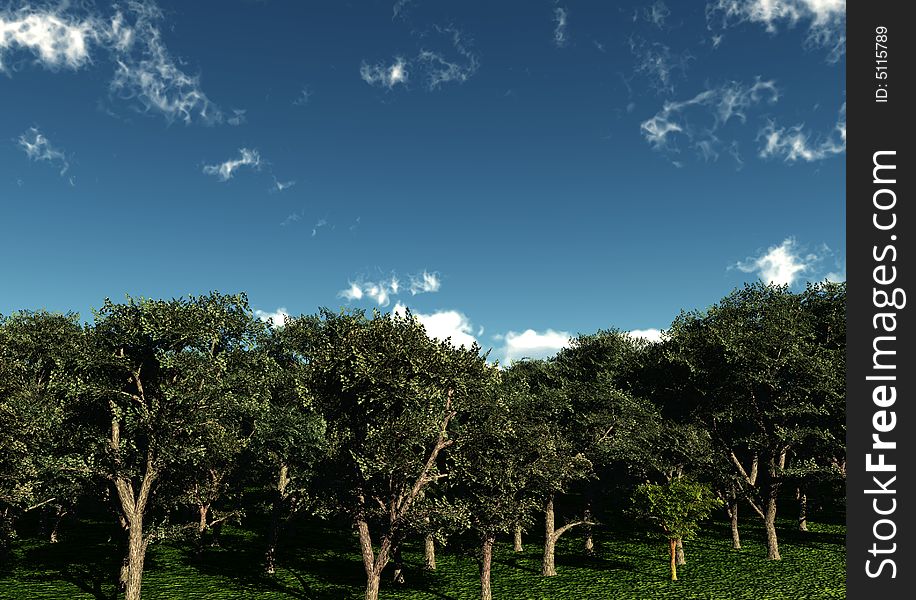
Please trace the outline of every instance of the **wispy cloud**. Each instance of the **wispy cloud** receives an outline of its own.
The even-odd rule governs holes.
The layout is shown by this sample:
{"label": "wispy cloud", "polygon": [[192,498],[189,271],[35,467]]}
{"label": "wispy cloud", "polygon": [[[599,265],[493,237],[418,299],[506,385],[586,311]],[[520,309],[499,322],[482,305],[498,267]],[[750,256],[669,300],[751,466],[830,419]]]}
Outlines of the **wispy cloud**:
{"label": "wispy cloud", "polygon": [[285,307],[280,307],[272,312],[268,312],[261,310],[254,310],[254,315],[260,320],[271,324],[272,327],[280,327],[284,325],[286,320],[290,315]]}
{"label": "wispy cloud", "polygon": [[673,94],[675,90],[674,82],[676,77],[685,75],[690,61],[693,57],[687,52],[676,54],[665,44],[658,42],[650,42],[638,36],[631,36],[628,42],[635,61],[634,70],[637,75],[641,75],[647,78],[651,87],[661,94]]}
{"label": "wispy cloud", "polygon": [[633,22],[641,19],[650,23],[661,29],[665,27],[667,20],[671,13],[671,11],[663,1],[659,0],[650,5],[638,8],[634,11]]}
{"label": "wispy cloud", "polygon": [[469,48],[460,31],[451,27],[444,28],[434,27],[435,32],[449,37],[452,47],[451,54],[422,47],[414,58],[408,58],[403,55],[396,56],[393,61],[370,64],[363,62],[360,68],[360,77],[369,85],[391,90],[400,85],[407,88],[413,73],[417,81],[425,81],[425,88],[430,91],[438,90],[445,83],[463,83],[473,76],[479,68],[479,59]]}
{"label": "wispy cloud", "polygon": [[755,273],[763,282],[781,285],[793,285],[800,280],[802,276],[813,273],[817,264],[824,258],[823,254],[829,250],[825,247],[820,255],[806,251],[792,238],[786,238],[781,244],[769,247],[765,252],[736,263],[733,267],[745,273]]}
{"label": "wispy cloud", "polygon": [[410,276],[410,283],[409,288],[412,295],[423,293],[433,293],[439,291],[441,285],[441,281],[436,273],[430,273],[424,271],[419,275]]}
{"label": "wispy cloud", "polygon": [[18,145],[32,161],[37,161],[47,162],[56,168],[60,169],[59,173],[62,177],[69,168],[69,164],[66,155],[52,144],[36,127],[32,127],[18,137]]}
{"label": "wispy cloud", "polygon": [[759,131],[758,140],[763,140],[763,146],[760,151],[760,156],[764,158],[780,158],[790,163],[800,161],[811,162],[821,160],[844,153],[846,149],[846,105],[844,102],[838,114],[837,122],[831,131],[826,135],[814,135],[805,130],[805,126],[801,124],[786,128],[777,126],[772,120]]}
{"label": "wispy cloud", "polygon": [[6,70],[4,59],[9,52],[28,51],[36,57],[36,63],[51,70],[66,69],[77,70],[95,62],[92,58],[100,53],[109,59],[115,70],[109,87],[113,96],[131,102],[140,112],[154,112],[160,114],[169,122],[179,120],[189,123],[196,121],[211,124],[226,121],[224,115],[202,90],[198,78],[179,68],[163,43],[160,25],[163,15],[159,8],[151,2],[132,1],[108,16],[92,12],[81,4],[73,6],[68,2],[62,2],[56,7],[33,7],[28,4],[18,10],[0,10],[0,70]]}
{"label": "wispy cloud", "polygon": [[[393,274],[389,277],[381,280],[367,280],[362,278],[348,282],[348,287],[338,292],[338,296],[350,301],[359,300],[365,298],[370,299],[380,306],[387,306],[393,296],[397,296],[405,289],[397,275]],[[408,283],[407,290],[413,295],[438,292],[441,287],[441,281],[438,274],[425,271],[421,273],[407,276]]]}
{"label": "wispy cloud", "polygon": [[406,84],[409,76],[407,69],[407,62],[403,57],[397,56],[391,64],[378,63],[371,65],[363,63],[360,68],[360,75],[363,81],[370,85],[391,89],[400,84]]}
{"label": "wispy cloud", "polygon": [[568,36],[567,32],[568,22],[568,10],[564,7],[557,7],[554,11],[554,15],[553,19],[555,24],[554,31],[554,44],[558,47],[564,47],[568,42]]}
{"label": "wispy cloud", "polygon": [[828,60],[836,63],[846,52],[846,0],[713,0],[707,3],[706,12],[707,20],[710,25],[716,24],[723,28],[742,23],[756,23],[764,26],[769,33],[776,34],[780,26],[794,27],[800,23],[807,23],[808,27],[807,44],[812,47],[819,47],[828,49]]}
{"label": "wispy cloud", "polygon": [[304,106],[308,104],[312,96],[312,92],[307,86],[303,86],[299,93],[293,101],[292,104],[296,106]]}
{"label": "wispy cloud", "polygon": [[[411,311],[411,315],[421,323],[429,337],[443,341],[448,340],[455,347],[472,347],[477,341],[473,333],[474,328],[470,320],[461,312],[454,310],[441,310],[429,314],[419,313]],[[397,303],[391,312],[403,317],[407,311],[407,307],[401,303]]]}
{"label": "wispy cloud", "polygon": [[206,165],[202,168],[204,173],[210,175],[214,175],[221,181],[227,181],[232,178],[235,171],[242,167],[250,167],[254,169],[259,169],[261,165],[261,159],[258,151],[245,148],[239,148],[239,158],[235,159],[230,159],[222,163],[211,165]]}
{"label": "wispy cloud", "polygon": [[270,190],[272,192],[282,192],[296,185],[296,181],[292,180],[286,181],[282,181],[278,180],[274,175],[273,180],[274,183]]}
{"label": "wispy cloud", "polygon": [[747,122],[747,110],[762,103],[773,104],[780,98],[774,80],[763,81],[758,78],[752,85],[732,81],[706,90],[687,100],[665,102],[661,111],[641,124],[642,135],[657,150],[669,152],[679,152],[675,139],[683,138],[689,146],[706,159],[715,159],[723,144],[716,132],[733,120],[742,123]]}
{"label": "wispy cloud", "polygon": [[286,226],[299,221],[304,217],[304,209],[301,211],[293,212],[286,217],[280,224],[280,226]]}
{"label": "wispy cloud", "polygon": [[396,0],[392,8],[392,19],[405,16],[409,6],[415,0]]}
{"label": "wispy cloud", "polygon": [[329,227],[329,223],[326,219],[322,218],[317,221],[312,228],[311,237],[316,237],[319,231],[323,228]]}
{"label": "wispy cloud", "polygon": [[454,62],[448,60],[438,53],[423,49],[418,56],[418,61],[424,65],[427,76],[428,89],[435,90],[444,83],[455,82],[462,83],[466,81],[478,70],[478,58],[466,48],[463,42],[459,30],[449,28],[441,31],[452,34],[452,44],[455,51],[463,62]]}

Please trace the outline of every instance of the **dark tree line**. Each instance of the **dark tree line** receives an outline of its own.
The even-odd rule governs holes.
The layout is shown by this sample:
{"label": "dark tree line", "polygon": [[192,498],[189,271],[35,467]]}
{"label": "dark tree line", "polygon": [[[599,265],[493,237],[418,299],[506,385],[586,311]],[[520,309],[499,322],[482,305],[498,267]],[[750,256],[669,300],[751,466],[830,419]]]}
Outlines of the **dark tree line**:
{"label": "dark tree line", "polygon": [[672,570],[685,560],[682,544],[717,505],[730,520],[734,548],[740,548],[738,508],[758,515],[766,533],[769,559],[779,559],[777,508],[793,490],[799,529],[806,527],[810,494],[845,477],[845,284],[822,283],[795,294],[784,287],[747,284],[704,311],[682,312],[657,344],[611,329],[580,336],[550,360],[524,360],[503,368],[489,362],[478,347],[462,348],[428,338],[420,322],[408,315],[325,311],[267,325],[254,317],[244,295],[211,294],[187,299],[106,301],[91,323],[81,323],[77,315],[22,311],[0,319],[0,553],[8,552],[20,516],[43,510],[53,524],[50,542],[56,541],[59,523],[89,496],[109,505],[125,540],[120,582],[127,600],[140,599],[144,560],[150,542],[181,535],[198,545],[218,543],[222,524],[244,519],[251,494],[260,490],[270,503],[265,542],[265,570],[271,574],[283,555],[280,532],[299,513],[346,520],[353,528],[366,575],[366,600],[377,599],[384,571],[391,563],[395,579],[404,578],[401,550],[406,539],[424,540],[427,568],[434,570],[437,545],[473,553],[480,568],[481,598],[489,600],[493,546],[512,535],[519,551],[526,531],[544,527],[543,576],[556,575],[556,540],[574,528],[581,528],[586,552],[593,551],[592,529],[603,506],[623,504],[607,495],[609,478],[635,503],[628,515],[654,523],[671,546]]}

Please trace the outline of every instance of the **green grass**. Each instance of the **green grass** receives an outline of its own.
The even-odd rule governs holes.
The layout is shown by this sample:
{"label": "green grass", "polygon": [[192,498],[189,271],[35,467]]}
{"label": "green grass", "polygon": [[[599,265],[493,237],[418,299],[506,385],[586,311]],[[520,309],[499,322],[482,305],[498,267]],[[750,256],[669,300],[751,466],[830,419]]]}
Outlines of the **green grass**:
{"label": "green grass", "polygon": [[[767,561],[760,527],[752,521],[743,526],[742,551],[733,551],[726,527],[712,524],[703,535],[685,546],[688,564],[679,569],[679,581],[669,581],[666,543],[598,530],[596,556],[587,558],[581,550],[582,540],[574,530],[562,538],[557,549],[557,577],[541,577],[539,540],[530,536],[523,553],[515,554],[508,542],[498,543],[493,564],[493,594],[496,599],[651,599],[805,599],[845,597],[845,526],[811,523],[807,534],[790,530],[788,521],[780,532],[781,561]],[[241,528],[226,528],[221,548],[207,548],[199,557],[188,545],[159,543],[150,547],[142,591],[145,599],[361,599],[364,578],[355,538],[349,530],[332,530],[317,522],[301,523],[280,548],[278,573],[270,577],[262,573],[263,539],[255,532]],[[0,599],[61,598],[115,598],[113,582],[120,562],[118,544],[107,540],[117,530],[106,522],[72,525],[61,542],[54,545],[28,538],[17,541],[11,559],[0,565]],[[474,559],[439,550],[437,572],[423,572],[421,547],[410,544],[405,552],[407,582],[395,587],[387,570],[383,579],[381,598],[419,600],[472,599],[479,596],[478,568]]]}

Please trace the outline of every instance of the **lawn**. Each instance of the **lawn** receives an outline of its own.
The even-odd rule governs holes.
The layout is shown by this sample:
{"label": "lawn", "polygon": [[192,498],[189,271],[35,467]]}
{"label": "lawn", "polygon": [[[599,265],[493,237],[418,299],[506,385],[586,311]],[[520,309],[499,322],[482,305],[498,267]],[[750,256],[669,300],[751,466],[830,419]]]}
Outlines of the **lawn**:
{"label": "lawn", "polygon": [[[540,576],[540,541],[532,534],[522,553],[514,553],[509,542],[498,543],[493,564],[493,596],[498,599],[613,598],[730,599],[747,598],[760,599],[845,598],[845,526],[812,522],[807,533],[793,531],[788,520],[780,531],[782,561],[767,561],[762,531],[754,521],[743,526],[742,551],[733,551],[725,525],[710,524],[699,538],[686,544],[687,565],[680,568],[678,582],[669,581],[666,543],[600,529],[596,533],[596,554],[590,558],[581,551],[582,539],[573,532],[561,539],[557,549],[558,576],[550,578]],[[206,548],[199,556],[189,545],[161,543],[150,546],[142,590],[145,599],[361,599],[364,577],[355,539],[348,530],[330,530],[323,522],[300,522],[281,548],[279,571],[273,576],[262,574],[263,540],[246,528],[226,528],[220,548]],[[0,566],[0,599],[59,598],[115,598],[113,582],[119,563],[117,543],[108,540],[115,531],[107,522],[73,523],[61,542],[52,545],[33,537],[17,540],[11,558]],[[380,598],[420,600],[472,599],[480,595],[476,560],[442,550],[437,554],[438,571],[424,573],[421,545],[407,546],[404,555],[407,567],[405,584],[396,587],[386,571]]]}

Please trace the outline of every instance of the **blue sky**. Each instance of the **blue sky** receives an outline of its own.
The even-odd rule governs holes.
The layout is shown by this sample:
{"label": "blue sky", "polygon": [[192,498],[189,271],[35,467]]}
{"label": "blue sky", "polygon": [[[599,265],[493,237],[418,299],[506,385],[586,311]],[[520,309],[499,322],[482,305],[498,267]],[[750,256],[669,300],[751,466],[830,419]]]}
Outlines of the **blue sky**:
{"label": "blue sky", "polygon": [[706,307],[745,281],[771,280],[801,288],[807,280],[845,279],[845,0],[712,0],[705,2],[466,1],[398,0],[352,2],[258,1],[27,3],[0,1],[0,248],[0,313],[40,308],[89,314],[106,297],[169,297],[219,291],[244,291],[261,315],[313,313],[319,306],[393,310],[408,306],[434,335],[477,341],[499,359],[550,354],[572,335],[609,327],[631,330],[664,329],[680,310]]}

